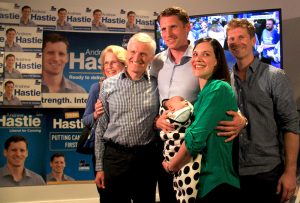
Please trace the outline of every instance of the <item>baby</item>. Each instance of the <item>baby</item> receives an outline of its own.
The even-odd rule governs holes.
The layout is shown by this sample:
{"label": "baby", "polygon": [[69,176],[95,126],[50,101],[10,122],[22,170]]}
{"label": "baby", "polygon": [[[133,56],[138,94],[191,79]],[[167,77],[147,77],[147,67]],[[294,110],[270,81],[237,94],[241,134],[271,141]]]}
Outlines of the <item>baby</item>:
{"label": "baby", "polygon": [[[161,130],[160,135],[161,138],[164,142],[164,148],[163,153],[165,160],[169,162],[175,155],[179,150],[180,146],[184,140],[185,132],[187,128],[191,123],[191,118],[193,114],[194,109],[191,103],[179,96],[175,96],[167,100],[164,100],[161,109],[161,113],[167,110],[167,114],[169,122],[173,124],[176,130],[166,133]],[[200,171],[201,155],[196,156],[189,163],[182,167],[179,171],[174,174],[173,185],[176,195],[178,202],[194,202],[196,198],[197,194],[197,185],[199,178]]]}

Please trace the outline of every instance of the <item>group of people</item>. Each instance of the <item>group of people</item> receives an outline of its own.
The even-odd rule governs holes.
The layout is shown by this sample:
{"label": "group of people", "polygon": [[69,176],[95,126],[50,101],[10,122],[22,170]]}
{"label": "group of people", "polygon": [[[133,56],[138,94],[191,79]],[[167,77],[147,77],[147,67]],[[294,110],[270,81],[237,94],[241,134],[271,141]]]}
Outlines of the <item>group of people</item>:
{"label": "group of people", "polygon": [[[112,45],[104,49],[100,57],[103,72],[105,77],[91,87],[83,120],[84,124],[92,128],[95,134],[95,152],[94,156],[95,180],[100,196],[101,203],[154,202],[157,182],[161,203],[184,202],[285,202],[293,196],[296,190],[296,175],[299,146],[299,119],[290,83],[284,71],[260,61],[254,56],[253,49],[256,43],[255,30],[253,24],[244,19],[232,19],[227,25],[226,32],[228,48],[236,60],[232,73],[229,72],[223,48],[216,38],[202,38],[191,44],[187,38],[191,27],[187,11],[178,7],[171,7],[163,10],[157,18],[160,27],[161,35],[169,49],[155,55],[156,43],[148,34],[140,32],[131,37],[126,50],[118,46]],[[56,41],[44,41],[43,50],[48,46],[55,50],[62,45],[67,51],[68,44]],[[61,63],[66,60],[63,52],[53,50],[48,52],[63,57],[55,63]],[[18,148],[25,159],[27,150],[26,142],[22,141],[22,147]],[[11,144],[6,144],[4,154],[8,155],[10,145],[14,145],[19,142],[14,140]],[[17,183],[21,176],[10,176]],[[49,62],[49,68],[53,67],[54,62]],[[25,167],[19,169],[24,175]],[[10,164],[8,160],[7,169]]]}
{"label": "group of people", "polygon": [[3,153],[6,160],[6,164],[0,168],[0,187],[23,186],[29,186],[44,185],[51,182],[74,181],[74,179],[63,172],[66,166],[65,158],[64,154],[60,153],[55,153],[51,156],[50,161],[51,172],[46,176],[46,183],[42,176],[30,170],[25,167],[25,162],[29,154],[28,145],[29,145],[27,139],[23,136],[18,135],[14,135],[6,139],[4,143],[4,149]]}
{"label": "group of people", "polygon": [[[68,12],[67,9],[63,8],[59,8],[57,12],[56,30],[73,30],[73,26],[67,21]],[[102,11],[99,9],[95,9],[93,12],[93,18],[91,26],[91,31],[108,31],[108,30],[107,26],[103,23],[102,22]],[[21,14],[19,26],[28,27],[35,27],[37,26],[35,22],[31,20],[31,7],[27,5],[26,5],[21,8]],[[136,20],[136,13],[133,11],[128,11],[127,14],[127,20],[125,28],[125,32],[138,32],[142,29],[136,24],[135,18]]]}
{"label": "group of people", "polygon": [[[158,17],[162,37],[168,47],[167,51],[154,55],[156,47],[154,40],[146,34],[138,33],[130,38],[125,59],[120,60],[119,56],[113,51],[102,53],[101,58],[106,78],[93,86],[90,92],[84,119],[86,125],[95,126],[95,182],[100,191],[101,202],[154,202],[156,183],[158,182],[160,202],[277,202],[284,202],[294,195],[296,188],[296,179],[297,159],[299,148],[299,119],[291,87],[284,71],[273,67],[260,61],[254,57],[253,48],[256,42],[254,25],[244,19],[233,19],[228,23],[226,31],[229,49],[237,61],[233,68],[233,72],[229,73],[222,45],[214,38],[202,38],[193,45],[188,41],[188,35],[191,28],[187,12],[180,7],[171,7],[162,11]],[[108,53],[113,59],[105,59]],[[164,108],[160,113],[159,107]],[[159,138],[157,131],[161,131]]]}

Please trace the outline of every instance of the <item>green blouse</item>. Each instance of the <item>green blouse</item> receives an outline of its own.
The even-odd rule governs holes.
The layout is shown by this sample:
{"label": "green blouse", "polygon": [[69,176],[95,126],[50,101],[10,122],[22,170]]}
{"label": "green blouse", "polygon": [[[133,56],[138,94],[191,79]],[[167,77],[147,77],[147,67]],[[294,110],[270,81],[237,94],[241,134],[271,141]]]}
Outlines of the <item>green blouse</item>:
{"label": "green blouse", "polygon": [[223,141],[227,138],[217,136],[217,131],[215,128],[218,124],[219,121],[227,121],[232,120],[232,117],[227,115],[225,111],[232,110],[236,111],[238,110],[235,98],[235,94],[230,85],[225,81],[210,79],[199,94],[194,107],[194,111],[195,119],[189,128],[187,129],[185,137],[185,142],[187,149],[192,156],[194,156],[200,153],[202,156],[198,196],[202,198],[213,189],[217,186],[223,183],[226,183],[238,188],[240,187],[238,176],[234,170],[232,160],[232,141],[226,143]]}

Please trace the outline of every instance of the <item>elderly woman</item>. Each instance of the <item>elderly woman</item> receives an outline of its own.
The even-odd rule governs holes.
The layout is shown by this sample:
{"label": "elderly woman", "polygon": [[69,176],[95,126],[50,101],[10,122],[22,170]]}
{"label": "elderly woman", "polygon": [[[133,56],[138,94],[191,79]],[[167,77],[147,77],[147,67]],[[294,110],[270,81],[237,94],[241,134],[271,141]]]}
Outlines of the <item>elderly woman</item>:
{"label": "elderly woman", "polygon": [[[99,80],[99,82],[93,84],[90,89],[85,111],[83,117],[83,122],[86,127],[92,128],[95,122],[103,113],[102,103],[98,99],[100,88],[104,79],[115,75],[123,70],[124,70],[127,51],[123,48],[119,46],[114,45],[110,45],[105,48],[102,52],[100,57],[100,61],[102,65],[102,69],[104,77]],[[105,203],[105,199],[104,190],[97,187],[100,197],[101,202]],[[93,154],[93,163],[95,166],[95,158]]]}
{"label": "elderly woman", "polygon": [[99,80],[99,82],[93,84],[90,89],[85,111],[83,117],[83,124],[89,127],[92,127],[94,123],[99,117],[103,112],[102,105],[100,101],[97,101],[99,95],[100,87],[104,79],[112,76],[115,75],[123,70],[125,66],[125,60],[127,51],[123,48],[119,46],[114,45],[110,45],[105,48],[102,52],[100,57],[100,61],[102,65],[102,69],[104,76],[104,77]]}

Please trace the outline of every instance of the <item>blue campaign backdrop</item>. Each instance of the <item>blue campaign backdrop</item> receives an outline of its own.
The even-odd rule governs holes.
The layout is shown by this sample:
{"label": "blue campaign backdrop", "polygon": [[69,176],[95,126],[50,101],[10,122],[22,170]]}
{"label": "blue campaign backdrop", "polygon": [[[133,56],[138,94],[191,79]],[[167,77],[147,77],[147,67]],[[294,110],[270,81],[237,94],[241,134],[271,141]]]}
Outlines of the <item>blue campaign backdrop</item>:
{"label": "blue campaign backdrop", "polygon": [[3,155],[4,147],[4,143],[7,138],[14,135],[20,135],[24,137],[28,142],[28,157],[25,163],[25,167],[41,175],[45,178],[46,168],[45,156],[47,148],[47,139],[46,135],[43,131],[45,124],[43,114],[38,110],[26,110],[26,112],[21,109],[1,109],[0,118],[0,149],[1,153],[0,160],[0,167],[6,164],[6,159]]}
{"label": "blue campaign backdrop", "polygon": [[[46,129],[48,140],[48,148],[46,156],[47,162],[47,173],[51,172],[50,164],[49,166],[51,156],[55,153],[63,153],[65,156],[66,167],[64,173],[72,177],[76,180],[92,180],[94,179],[92,159],[92,155],[86,155],[80,154],[75,151],[76,150],[77,142],[80,136],[83,126],[81,119],[84,111],[83,109],[75,110],[60,109],[48,115],[46,121],[47,125]],[[74,115],[70,118],[69,114]]]}
{"label": "blue campaign backdrop", "polygon": [[69,50],[69,61],[66,65],[64,71],[64,76],[74,82],[78,84],[82,87],[88,92],[90,87],[93,83],[97,82],[103,74],[100,68],[101,67],[100,60],[101,51],[109,45],[114,45],[123,46],[126,50],[128,40],[133,34],[128,33],[112,32],[91,32],[59,31],[44,31],[43,36],[45,36],[50,33],[58,33],[66,37],[70,45]]}
{"label": "blue campaign backdrop", "polygon": [[[50,159],[53,154],[57,152],[65,154],[66,160],[66,167],[64,172],[76,180],[94,180],[94,172],[91,155],[84,155],[76,152],[76,146],[82,130],[83,126],[81,119],[85,108],[77,108],[67,109],[64,105],[56,104],[55,109],[49,108],[34,108],[30,109],[12,108],[0,108],[0,150],[2,154],[0,156],[0,167],[6,164],[6,159],[3,155],[4,143],[7,138],[13,135],[23,135],[28,141],[29,145],[28,149],[29,153],[25,163],[25,167],[39,174],[46,180],[46,175],[51,171],[50,164]],[[70,44],[69,55],[69,60],[64,70],[64,76],[74,82],[81,86],[88,92],[91,85],[99,80],[102,75],[100,60],[101,51],[108,45],[118,45],[126,48],[129,40],[133,33],[94,32],[56,31],[44,30],[43,37],[48,34],[54,32],[59,33],[67,38]],[[76,115],[72,117],[66,115]]]}
{"label": "blue campaign backdrop", "polygon": [[[23,109],[1,109],[0,116],[0,150],[2,153],[0,157],[0,167],[6,164],[6,159],[3,155],[4,143],[7,138],[14,135],[21,135],[25,137],[29,144],[29,154],[25,163],[25,167],[41,175],[46,181],[46,175],[51,172],[50,163],[50,159],[53,154],[59,152],[65,155],[66,166],[64,172],[66,174],[72,177],[76,180],[94,180],[94,173],[91,155],[85,155],[77,153],[76,151],[77,142],[81,133],[83,126],[81,119],[84,111],[84,109],[56,109],[55,111],[52,109],[27,109],[25,113]],[[72,117],[68,115],[76,115]]]}

